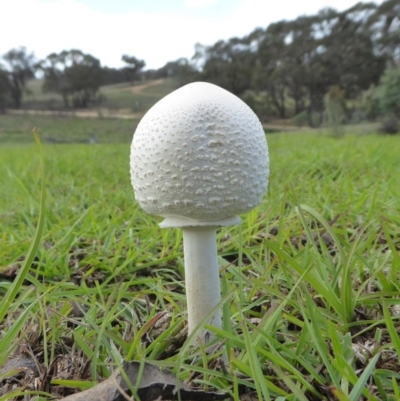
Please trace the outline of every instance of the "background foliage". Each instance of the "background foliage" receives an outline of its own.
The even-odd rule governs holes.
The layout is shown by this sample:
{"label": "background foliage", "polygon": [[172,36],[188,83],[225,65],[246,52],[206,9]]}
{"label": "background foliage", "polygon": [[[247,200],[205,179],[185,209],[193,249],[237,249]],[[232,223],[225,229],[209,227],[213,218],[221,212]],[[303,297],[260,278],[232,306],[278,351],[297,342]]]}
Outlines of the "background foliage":
{"label": "background foliage", "polygon": [[252,106],[263,121],[278,118],[283,119],[305,114],[311,127],[320,126],[326,119],[326,96],[332,88],[340,88],[343,94],[344,115],[341,119],[344,124],[358,120],[363,116],[372,119],[389,119],[398,122],[399,98],[400,24],[399,20],[400,6],[397,0],[387,0],[379,6],[373,3],[360,3],[342,12],[327,8],[312,16],[301,16],[294,20],[286,20],[273,23],[265,28],[258,28],[244,37],[221,40],[210,46],[195,44],[195,53],[191,61],[184,58],[169,62],[159,70],[144,70],[145,61],[128,54],[121,56],[127,67],[120,69],[102,67],[98,59],[79,50],[71,50],[50,54],[45,60],[35,61],[34,56],[24,48],[13,49],[3,56],[3,66],[0,70],[0,111],[10,107],[18,108],[25,107],[22,99],[29,100],[25,106],[32,108],[48,108],[48,104],[34,98],[27,82],[35,72],[42,71],[42,91],[60,95],[64,103],[52,102],[54,108],[79,108],[98,107],[106,102],[106,97],[100,90],[101,86],[128,82],[132,85],[140,81],[169,78],[174,80],[175,87],[199,80],[215,83],[242,98]]}

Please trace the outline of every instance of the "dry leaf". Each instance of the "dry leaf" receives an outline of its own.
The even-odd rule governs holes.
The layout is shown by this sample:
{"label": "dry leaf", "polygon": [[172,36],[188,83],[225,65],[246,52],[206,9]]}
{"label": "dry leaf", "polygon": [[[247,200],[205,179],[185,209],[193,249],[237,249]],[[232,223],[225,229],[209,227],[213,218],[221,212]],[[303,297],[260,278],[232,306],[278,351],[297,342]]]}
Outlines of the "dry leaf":
{"label": "dry leaf", "polygon": [[[147,363],[141,363],[136,361],[128,362],[123,361],[123,368],[130,383],[131,387],[135,388],[140,401],[160,401],[165,400],[210,401],[225,400],[230,397],[226,394],[217,393],[192,389],[184,383],[179,382],[171,372],[166,370],[160,370],[157,366]],[[112,376],[101,383],[90,389],[67,397],[62,399],[64,401],[126,401],[126,396],[123,392],[131,396],[130,388],[119,371],[116,371]],[[141,365],[143,365],[143,370],[140,378]],[[181,394],[179,399],[178,392]],[[141,381],[137,384],[139,378]]]}

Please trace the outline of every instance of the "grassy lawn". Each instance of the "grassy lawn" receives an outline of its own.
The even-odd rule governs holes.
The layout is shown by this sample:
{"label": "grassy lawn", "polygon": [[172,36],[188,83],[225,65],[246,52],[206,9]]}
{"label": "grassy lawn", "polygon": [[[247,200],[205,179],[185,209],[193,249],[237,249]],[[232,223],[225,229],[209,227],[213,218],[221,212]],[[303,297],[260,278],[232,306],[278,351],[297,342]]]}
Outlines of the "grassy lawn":
{"label": "grassy lawn", "polygon": [[[162,219],[146,215],[135,202],[129,176],[129,137],[133,131],[132,122],[103,119],[77,122],[73,119],[37,120],[26,117],[17,123],[2,116],[0,120],[0,311],[0,401],[10,399],[53,399],[83,390],[108,377],[122,359],[146,361],[170,370],[181,380],[192,386],[228,392],[234,400],[345,400],[400,400],[400,255],[400,169],[398,152],[400,138],[371,135],[348,135],[339,139],[308,133],[269,135],[271,173],[269,190],[260,206],[244,217],[242,225],[223,229],[218,234],[223,300],[224,329],[215,333],[227,350],[229,363],[221,369],[221,350],[210,355],[201,347],[189,347],[185,335],[186,315],[182,237],[180,229],[160,229],[157,224]],[[43,144],[44,177],[40,171],[40,158],[30,133],[33,126],[38,126],[42,135],[85,136],[96,130],[105,143],[122,137],[126,143],[68,144]],[[15,368],[8,362],[16,357],[24,360]],[[11,143],[10,135],[18,136],[24,145]]]}
{"label": "grassy lawn", "polygon": [[95,137],[99,143],[110,142],[115,143],[122,142],[127,143],[131,141],[133,133],[139,120],[129,119],[95,118],[69,117],[63,116],[19,115],[5,114],[0,116],[0,144],[9,143],[34,143],[32,132],[33,128],[37,126],[42,142],[89,142],[91,137]]}

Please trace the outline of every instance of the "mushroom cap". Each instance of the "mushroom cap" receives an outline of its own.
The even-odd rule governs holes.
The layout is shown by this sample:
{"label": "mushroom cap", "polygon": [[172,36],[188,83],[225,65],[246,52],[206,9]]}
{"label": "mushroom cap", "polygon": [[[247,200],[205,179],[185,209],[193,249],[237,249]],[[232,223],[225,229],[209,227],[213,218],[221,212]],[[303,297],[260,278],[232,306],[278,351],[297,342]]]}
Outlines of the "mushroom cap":
{"label": "mushroom cap", "polygon": [[261,124],[254,112],[240,99],[226,90],[210,83],[196,82],[182,87],[163,98],[150,109],[141,120],[134,135],[131,148],[130,165],[131,179],[137,201],[146,212],[159,216],[185,218],[203,222],[209,222],[230,218],[238,214],[248,212],[260,203],[268,185],[269,167],[268,149],[265,134]]}

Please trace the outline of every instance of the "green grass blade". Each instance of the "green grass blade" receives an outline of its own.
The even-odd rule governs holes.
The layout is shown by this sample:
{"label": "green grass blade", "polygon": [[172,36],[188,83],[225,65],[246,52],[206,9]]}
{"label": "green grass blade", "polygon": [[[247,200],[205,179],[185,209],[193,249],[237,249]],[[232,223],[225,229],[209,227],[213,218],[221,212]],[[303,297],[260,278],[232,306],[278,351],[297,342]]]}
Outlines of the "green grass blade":
{"label": "green grass blade", "polygon": [[390,336],[393,345],[396,352],[399,357],[400,354],[400,340],[399,335],[394,324],[387,305],[384,301],[383,303],[383,309],[385,320],[386,326]]}
{"label": "green grass blade", "polygon": [[18,335],[30,315],[32,308],[36,303],[35,301],[25,309],[13,323],[4,336],[0,340],[0,366],[2,365],[9,355],[12,350],[12,346],[15,341],[18,337]]}
{"label": "green grass blade", "polygon": [[10,306],[20,290],[25,279],[28,273],[35,256],[39,247],[44,227],[45,217],[45,179],[44,172],[43,155],[41,146],[37,132],[34,130],[35,137],[39,153],[41,183],[41,187],[39,219],[34,237],[26,256],[18,273],[15,279],[5,295],[0,307],[0,322],[2,321],[9,310]]}
{"label": "green grass blade", "polygon": [[242,327],[243,329],[243,335],[244,339],[251,369],[251,374],[254,378],[256,389],[259,399],[267,401],[271,400],[270,394],[259,362],[258,358],[251,340],[251,337],[246,324],[243,316],[242,315],[243,321]]}
{"label": "green grass blade", "polygon": [[303,292],[306,300],[305,306],[301,305],[301,307],[306,325],[309,332],[313,340],[313,343],[329,374],[330,378],[333,384],[336,388],[340,388],[340,373],[335,370],[331,363],[330,358],[330,353],[325,340],[322,334],[320,327],[320,322],[322,319],[318,310],[311,297],[305,288]]}
{"label": "green grass blade", "polygon": [[[379,353],[371,359],[356,383],[353,388],[348,398],[352,401],[358,401],[365,390],[367,381],[373,373],[376,365],[380,357]],[[370,394],[368,394],[368,400],[374,401],[378,401],[378,399]]]}

